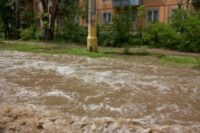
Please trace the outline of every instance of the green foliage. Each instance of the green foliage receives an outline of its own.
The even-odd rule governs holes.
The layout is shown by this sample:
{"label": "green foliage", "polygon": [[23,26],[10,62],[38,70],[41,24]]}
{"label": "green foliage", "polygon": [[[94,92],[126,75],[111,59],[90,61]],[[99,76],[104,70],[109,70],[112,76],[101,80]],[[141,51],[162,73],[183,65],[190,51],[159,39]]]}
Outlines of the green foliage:
{"label": "green foliage", "polygon": [[84,43],[84,44],[86,43],[87,33],[87,28],[84,27],[79,25],[78,23],[75,23],[73,19],[65,19],[64,28],[63,26],[63,31],[64,35],[63,36],[65,40],[65,41],[70,42],[80,43]]}
{"label": "green foliage", "polygon": [[126,12],[125,13],[122,9],[116,16],[113,17],[113,26],[112,24],[113,31],[114,43],[114,47],[120,47],[124,44],[130,44],[131,32],[132,27],[131,24],[131,9],[130,9]]}
{"label": "green foliage", "polygon": [[143,19],[145,16],[145,8],[142,4],[142,6],[139,6],[138,9],[138,14],[137,15],[138,17]]}
{"label": "green foliage", "polygon": [[154,47],[160,47],[167,48],[176,49],[177,46],[180,42],[181,44],[181,37],[169,24],[159,23],[151,23],[147,28],[143,36],[143,39],[144,43],[150,45]]}
{"label": "green foliage", "polygon": [[[118,14],[113,17],[113,21],[112,24],[107,24],[98,26],[98,35],[99,41],[98,39],[99,44],[105,46],[120,47],[127,47],[128,44],[128,47],[131,43],[131,39],[132,35],[131,30],[132,30],[131,15],[131,9],[126,10],[122,9],[121,8]],[[126,43],[126,46],[125,45]]]}
{"label": "green foliage", "polygon": [[49,22],[48,23],[49,19],[49,14],[46,12],[45,11],[42,15],[43,25],[45,28],[47,27]]}
{"label": "green foliage", "polygon": [[[59,3],[59,9],[60,13],[64,14],[65,18],[63,26],[60,25],[59,31],[56,35],[55,39],[58,40],[63,40],[68,42],[81,43],[85,44],[86,43],[87,35],[87,31],[86,27],[82,26],[80,26],[78,18],[78,16],[81,16],[82,14],[82,13],[79,6],[80,6],[78,2],[73,0],[61,0]],[[83,2],[85,2],[84,0]]]}
{"label": "green foliage", "polygon": [[114,40],[112,28],[112,24],[105,24],[103,25],[99,25],[97,26],[97,30],[98,44],[101,46],[113,46],[114,42]]}
{"label": "green foliage", "polygon": [[124,46],[123,53],[129,55],[127,54],[131,54],[130,49],[130,48],[129,44],[124,44]]}
{"label": "green foliage", "polygon": [[8,50],[17,51],[27,52],[38,53],[57,54],[66,54],[78,56],[84,56],[92,58],[94,58],[108,57],[110,56],[105,53],[101,52],[89,52],[87,49],[79,47],[73,48],[65,47],[65,45],[50,45],[52,44],[46,45],[38,45],[22,43],[13,44],[13,45],[4,44],[0,43],[0,49],[4,49]]}
{"label": "green foliage", "polygon": [[3,38],[3,24],[0,16],[0,38]]}
{"label": "green foliage", "polygon": [[33,25],[30,26],[30,27],[23,29],[20,30],[20,39],[23,40],[29,40],[37,38],[36,37],[36,33],[37,31],[35,26]]}
{"label": "green foliage", "polygon": [[200,58],[198,57],[183,56],[176,56],[169,55],[161,57],[161,61],[164,63],[176,65],[181,65],[188,66],[199,67],[200,65]]}
{"label": "green foliage", "polygon": [[187,14],[188,14],[186,10],[180,9],[179,9],[175,11],[170,19],[170,25],[174,26],[172,27],[175,28],[177,32],[184,32],[185,26],[184,22],[187,18]]}
{"label": "green foliage", "polygon": [[4,33],[4,37],[7,39],[13,39],[15,35],[13,34],[16,32],[15,23],[15,14],[12,12],[15,12],[15,8],[13,3],[15,3],[11,0],[1,0],[0,3],[0,19],[2,22],[2,29],[1,29]]}
{"label": "green foliage", "polygon": [[174,28],[182,37],[182,42],[178,47],[177,46],[178,50],[184,51],[199,52],[200,52],[200,17],[200,12],[188,13],[186,11],[182,10],[177,10],[177,11],[172,17],[170,23]]}
{"label": "green foliage", "polygon": [[31,11],[25,10],[23,11],[22,11],[20,15],[21,23],[22,28],[28,28],[29,26],[34,24],[35,23],[33,13]]}
{"label": "green foliage", "polygon": [[145,44],[150,45],[155,47],[168,48],[182,51],[193,52],[200,52],[200,12],[193,12],[193,13],[180,9],[175,12],[171,18],[169,22],[169,24],[165,23],[153,23],[147,26],[143,36],[143,40]]}

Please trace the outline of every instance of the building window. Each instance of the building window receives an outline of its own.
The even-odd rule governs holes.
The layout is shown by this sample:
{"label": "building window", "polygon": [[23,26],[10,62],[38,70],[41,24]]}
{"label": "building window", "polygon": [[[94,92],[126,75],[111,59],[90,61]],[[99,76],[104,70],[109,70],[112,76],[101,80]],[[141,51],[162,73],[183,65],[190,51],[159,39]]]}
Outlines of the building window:
{"label": "building window", "polygon": [[148,18],[148,22],[155,22],[159,20],[159,11],[157,10],[149,10],[147,13]]}
{"label": "building window", "polygon": [[103,22],[106,23],[110,23],[112,20],[112,14],[108,12],[104,12],[106,13],[103,13]]}

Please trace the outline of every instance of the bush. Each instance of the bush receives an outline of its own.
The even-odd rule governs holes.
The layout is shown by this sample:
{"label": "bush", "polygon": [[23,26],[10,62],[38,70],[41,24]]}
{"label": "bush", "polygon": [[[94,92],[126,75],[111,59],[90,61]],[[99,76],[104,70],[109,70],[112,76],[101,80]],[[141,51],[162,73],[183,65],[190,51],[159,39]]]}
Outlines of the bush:
{"label": "bush", "polygon": [[113,17],[113,21],[112,23],[98,26],[98,43],[103,46],[120,47],[125,47],[125,49],[126,49],[133,45],[141,45],[142,43],[142,39],[141,34],[136,32],[135,27],[132,23],[131,21],[132,17],[131,18],[132,8],[125,10],[120,8],[119,13],[118,13]]}
{"label": "bush", "polygon": [[32,24],[29,28],[21,29],[20,32],[20,39],[23,40],[29,40],[37,38],[36,37],[36,33],[37,31],[35,26],[33,25]]}
{"label": "bush", "polygon": [[111,46],[111,48],[114,44],[114,39],[113,35],[112,26],[111,24],[107,24],[105,25],[99,25],[97,26],[97,30],[98,44],[101,46]]}
{"label": "bush", "polygon": [[181,42],[181,35],[178,34],[169,24],[159,23],[153,23],[148,26],[144,33],[143,38],[144,43],[145,43],[154,47],[161,47],[165,48],[176,49],[177,47]]}
{"label": "bush", "polygon": [[63,29],[63,36],[66,41],[70,42],[81,43],[85,44],[87,40],[87,28],[83,26],[81,26],[77,23],[74,23],[74,22],[73,18],[72,20],[66,19],[65,22]]}
{"label": "bush", "polygon": [[28,28],[29,26],[34,24],[35,22],[36,24],[33,13],[32,12],[27,10],[22,10],[24,11],[21,11],[20,15],[21,27],[24,28]]}
{"label": "bush", "polygon": [[122,11],[117,15],[113,18],[113,26],[112,24],[113,31],[114,43],[114,47],[122,47],[124,43],[125,44],[130,44],[131,32],[132,27],[131,24],[131,19],[129,9],[127,13],[122,12]]}
{"label": "bush", "polygon": [[186,11],[182,10],[177,10],[175,14],[172,17],[170,23],[177,32],[183,36],[182,38],[182,42],[178,47],[177,46],[178,50],[190,52],[200,52],[200,17],[200,12],[188,13]]}

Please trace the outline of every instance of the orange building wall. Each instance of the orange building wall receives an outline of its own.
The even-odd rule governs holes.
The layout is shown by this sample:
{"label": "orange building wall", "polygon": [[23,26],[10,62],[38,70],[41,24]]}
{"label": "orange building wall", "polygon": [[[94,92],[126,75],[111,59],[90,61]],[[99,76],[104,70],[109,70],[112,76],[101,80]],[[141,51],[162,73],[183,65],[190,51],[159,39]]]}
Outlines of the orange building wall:
{"label": "orange building wall", "polygon": [[[141,4],[145,7],[145,13],[146,15],[145,22],[147,22],[147,14],[148,10],[157,9],[159,12],[159,22],[167,22],[171,16],[174,9],[178,9],[180,4],[183,5],[180,7],[185,8],[186,8],[186,0],[141,0]],[[112,17],[116,12],[117,14],[116,9],[113,8],[112,1],[114,0],[96,0],[97,7],[97,23],[103,24],[103,14],[106,12],[108,12],[112,13]],[[190,0],[190,4],[191,2],[193,0]],[[133,8],[135,10],[136,8],[137,7]]]}
{"label": "orange building wall", "polygon": [[[179,8],[179,4],[182,8],[186,8],[186,0],[143,0],[142,3],[145,7],[145,10],[146,12],[151,9],[158,9],[159,11],[159,21],[162,22],[167,22],[171,16],[174,9],[178,9]],[[191,9],[192,8],[191,4],[192,0],[190,0],[190,4],[189,8]]]}
{"label": "orange building wall", "polygon": [[145,12],[147,12],[149,10],[153,9],[157,9],[159,12],[159,21],[162,22],[167,22],[172,13],[173,8],[174,9],[177,9],[178,8],[178,4],[180,0],[143,0],[143,4],[145,7]]}
{"label": "orange building wall", "polygon": [[[147,11],[152,9],[156,9],[159,10],[159,21],[162,22],[167,22],[168,19],[171,15],[171,10],[177,8],[178,8],[177,4],[179,0],[142,0],[142,5],[146,6],[145,7],[145,12],[147,15]],[[111,12],[113,16],[114,15],[115,9],[113,9],[112,2],[114,0],[96,0],[97,4],[97,22],[99,23],[103,23],[103,13],[106,12]]]}
{"label": "orange building wall", "polygon": [[103,14],[104,12],[108,12],[113,13],[113,11],[112,0],[96,0],[97,4],[97,22],[99,23],[103,23]]}

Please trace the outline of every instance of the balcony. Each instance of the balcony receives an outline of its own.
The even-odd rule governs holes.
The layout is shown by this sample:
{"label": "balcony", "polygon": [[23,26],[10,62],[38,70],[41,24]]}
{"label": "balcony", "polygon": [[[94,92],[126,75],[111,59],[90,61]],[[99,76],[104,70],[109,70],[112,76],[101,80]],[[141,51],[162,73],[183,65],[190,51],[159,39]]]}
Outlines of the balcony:
{"label": "balcony", "polygon": [[123,7],[135,6],[139,6],[141,4],[141,0],[113,0],[113,6],[114,8]]}

